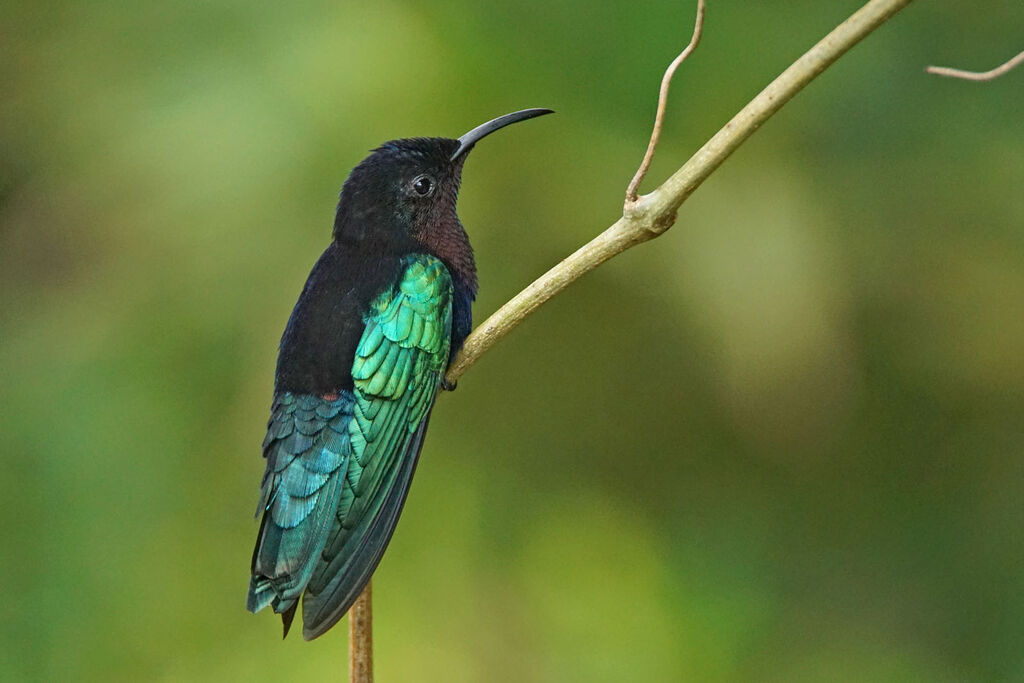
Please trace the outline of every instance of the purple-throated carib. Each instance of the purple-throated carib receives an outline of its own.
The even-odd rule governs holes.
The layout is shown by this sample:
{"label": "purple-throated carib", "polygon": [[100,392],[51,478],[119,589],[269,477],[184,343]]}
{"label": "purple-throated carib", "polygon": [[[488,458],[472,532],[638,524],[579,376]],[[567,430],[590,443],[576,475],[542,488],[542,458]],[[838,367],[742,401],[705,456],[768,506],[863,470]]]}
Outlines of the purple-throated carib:
{"label": "purple-throated carib", "polygon": [[430,414],[448,365],[471,330],[471,305],[478,287],[472,247],[455,211],[465,154],[484,136],[510,124],[553,112],[547,109],[527,109],[494,119],[457,138],[406,138],[384,143],[353,169],[342,189],[333,228],[333,240],[316,263],[293,310],[280,343],[271,413],[263,449],[266,466],[257,513],[262,519],[253,556],[247,606],[253,613],[269,605],[282,616],[286,636],[302,595],[304,638],[313,639],[324,633],[344,615],[370,579],[395,529],[416,465]]}

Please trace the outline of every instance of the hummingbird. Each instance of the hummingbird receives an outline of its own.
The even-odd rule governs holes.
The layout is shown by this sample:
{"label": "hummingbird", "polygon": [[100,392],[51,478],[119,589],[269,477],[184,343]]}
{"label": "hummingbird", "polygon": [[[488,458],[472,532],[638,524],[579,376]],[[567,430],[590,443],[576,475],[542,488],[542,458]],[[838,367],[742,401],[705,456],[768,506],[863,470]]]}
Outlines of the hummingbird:
{"label": "hummingbird", "polygon": [[279,346],[272,406],[262,453],[266,461],[256,516],[261,521],[252,559],[247,608],[254,613],[270,605],[282,618],[285,637],[302,597],[303,637],[309,641],[323,634],[342,618],[370,580],[394,532],[413,476],[434,403],[445,383],[444,374],[472,328],[471,306],[479,289],[473,250],[455,209],[466,154],[484,137],[510,124],[554,112],[535,107],[498,117],[453,140],[440,137],[399,139],[383,143],[353,169],[342,187],[334,221],[332,240],[313,267],[287,323]]}

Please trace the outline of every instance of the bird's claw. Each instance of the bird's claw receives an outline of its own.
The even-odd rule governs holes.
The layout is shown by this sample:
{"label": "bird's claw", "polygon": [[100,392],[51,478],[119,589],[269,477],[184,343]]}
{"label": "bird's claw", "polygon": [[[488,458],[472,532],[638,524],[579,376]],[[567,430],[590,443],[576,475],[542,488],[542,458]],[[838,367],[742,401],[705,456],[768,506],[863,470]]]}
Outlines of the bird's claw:
{"label": "bird's claw", "polygon": [[453,382],[449,382],[446,377],[442,376],[440,385],[442,389],[449,392],[454,391],[457,387],[457,380]]}

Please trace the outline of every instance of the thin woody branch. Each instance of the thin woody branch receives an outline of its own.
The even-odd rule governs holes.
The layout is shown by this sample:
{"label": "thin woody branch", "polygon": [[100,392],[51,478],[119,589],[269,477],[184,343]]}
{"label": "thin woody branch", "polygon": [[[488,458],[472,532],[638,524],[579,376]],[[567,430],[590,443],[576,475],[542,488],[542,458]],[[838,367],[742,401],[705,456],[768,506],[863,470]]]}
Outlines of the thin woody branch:
{"label": "thin woody branch", "polygon": [[637,201],[638,189],[649,168],[658,144],[663,123],[669,89],[672,80],[677,69],[697,47],[702,35],[704,18],[706,7],[705,0],[698,0],[698,4],[693,32],[690,42],[666,69],[661,83],[655,121],[648,146],[642,161],[627,189],[625,203],[626,207]]}
{"label": "thin woody branch", "polygon": [[657,237],[674,224],[678,208],[706,178],[769,118],[808,84],[856,44],[909,4],[913,0],[871,0],[798,59],[737,114],[678,170],[655,191],[627,203],[621,218],[599,235],[540,277],[483,322],[469,337],[447,372],[446,381],[453,387],[461,375],[484,353],[541,305],[586,273],[628,248]]}
{"label": "thin woody branch", "polygon": [[372,632],[372,598],[371,583],[368,583],[349,611],[349,683],[373,683]]}
{"label": "thin woody branch", "polygon": [[963,70],[954,68],[930,66],[926,67],[925,71],[931,74],[971,81],[990,81],[1003,75],[1022,63],[1024,63],[1024,50],[1014,57],[997,67],[985,72],[976,72]]}

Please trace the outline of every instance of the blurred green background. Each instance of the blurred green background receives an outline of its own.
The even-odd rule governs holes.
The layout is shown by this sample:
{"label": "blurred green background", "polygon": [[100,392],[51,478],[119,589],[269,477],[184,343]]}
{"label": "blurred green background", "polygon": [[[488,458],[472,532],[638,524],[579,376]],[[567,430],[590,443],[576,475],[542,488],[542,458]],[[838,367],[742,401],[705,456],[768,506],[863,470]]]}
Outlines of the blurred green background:
{"label": "blurred green background", "polygon": [[[441,396],[403,521],[375,578],[376,668],[380,681],[1024,681],[1024,87],[1024,69],[984,86],[924,75],[926,63],[988,69],[1020,51],[1024,5],[998,1],[972,13],[951,1],[916,3],[850,53],[774,118],[696,193],[668,235],[617,258],[551,302],[469,371],[454,394]],[[644,151],[662,70],[691,33],[693,2],[420,3],[5,2],[0,31],[0,490],[4,510],[0,680],[314,681],[342,679],[347,665],[345,623],[318,641],[281,640],[279,619],[244,611],[263,438],[278,337],[310,267],[327,243],[337,192],[349,169],[382,140],[411,135],[456,136],[492,116],[528,106],[552,106],[559,115],[506,130],[478,146],[467,166],[459,211],[476,247],[482,284],[477,321],[618,216],[625,186]],[[674,83],[664,139],[646,188],[665,177],[767,82],[861,3],[859,1],[711,2],[704,41]]]}

